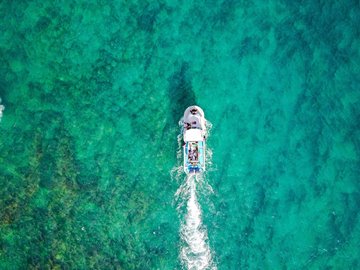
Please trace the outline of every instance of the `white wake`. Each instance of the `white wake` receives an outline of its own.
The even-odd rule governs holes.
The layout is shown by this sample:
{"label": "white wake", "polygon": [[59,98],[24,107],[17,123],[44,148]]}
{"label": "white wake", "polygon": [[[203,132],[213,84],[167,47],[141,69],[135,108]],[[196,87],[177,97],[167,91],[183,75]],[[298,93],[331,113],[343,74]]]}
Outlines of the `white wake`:
{"label": "white wake", "polygon": [[3,111],[5,108],[5,106],[1,105],[1,101],[2,101],[0,97],[0,122],[3,115]]}
{"label": "white wake", "polygon": [[216,269],[212,261],[212,253],[208,243],[208,237],[206,228],[202,223],[202,217],[201,208],[197,198],[197,192],[196,187],[198,180],[195,174],[186,177],[185,182],[177,191],[176,196],[180,196],[186,200],[186,211],[185,220],[181,223],[180,234],[182,242],[180,252],[180,258],[183,264],[188,270]]}

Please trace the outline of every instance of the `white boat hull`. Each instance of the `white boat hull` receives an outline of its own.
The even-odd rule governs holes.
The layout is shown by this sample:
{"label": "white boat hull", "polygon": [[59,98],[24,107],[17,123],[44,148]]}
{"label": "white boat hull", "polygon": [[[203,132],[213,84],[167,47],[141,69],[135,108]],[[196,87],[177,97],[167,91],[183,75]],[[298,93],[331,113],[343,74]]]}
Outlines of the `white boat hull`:
{"label": "white boat hull", "polygon": [[187,174],[196,173],[200,173],[205,171],[205,167],[206,159],[205,161],[206,142],[206,121],[203,110],[197,106],[190,106],[185,110],[184,115],[184,130],[183,134],[184,142],[183,148],[184,166],[184,170]]}

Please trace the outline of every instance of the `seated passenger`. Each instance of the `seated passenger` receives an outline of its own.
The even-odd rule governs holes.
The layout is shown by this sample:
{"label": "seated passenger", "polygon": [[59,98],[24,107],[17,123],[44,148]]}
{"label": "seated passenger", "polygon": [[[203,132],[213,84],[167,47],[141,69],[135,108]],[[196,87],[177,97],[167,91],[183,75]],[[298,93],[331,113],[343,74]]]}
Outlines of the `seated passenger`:
{"label": "seated passenger", "polygon": [[197,111],[197,109],[195,108],[190,111],[191,113],[191,114],[195,115]]}

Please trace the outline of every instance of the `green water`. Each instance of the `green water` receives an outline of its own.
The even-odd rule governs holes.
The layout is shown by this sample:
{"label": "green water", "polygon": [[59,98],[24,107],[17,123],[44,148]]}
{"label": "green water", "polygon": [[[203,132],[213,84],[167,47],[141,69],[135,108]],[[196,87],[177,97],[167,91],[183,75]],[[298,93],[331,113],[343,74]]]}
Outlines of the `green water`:
{"label": "green water", "polygon": [[174,194],[182,183],[171,178],[170,171],[180,162],[176,159],[178,122],[187,106],[196,104],[202,107],[213,126],[207,145],[213,151],[212,165],[204,180],[213,188],[213,193],[199,190],[198,198],[214,262],[218,269],[360,269],[360,181],[360,5],[358,1],[123,1],[5,1],[0,2],[0,97],[3,110],[0,126],[0,269],[181,269],[186,267],[179,258],[182,243],[179,232],[185,215],[178,211]]}

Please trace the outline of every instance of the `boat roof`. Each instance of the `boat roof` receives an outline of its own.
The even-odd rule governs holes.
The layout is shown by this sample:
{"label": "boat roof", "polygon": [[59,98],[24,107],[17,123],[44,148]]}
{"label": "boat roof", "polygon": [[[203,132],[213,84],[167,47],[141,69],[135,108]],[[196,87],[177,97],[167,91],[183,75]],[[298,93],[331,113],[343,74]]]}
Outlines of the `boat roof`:
{"label": "boat roof", "polygon": [[190,141],[203,141],[204,139],[202,132],[202,130],[198,129],[188,129],[190,130],[186,130],[184,134],[184,140],[185,142]]}

